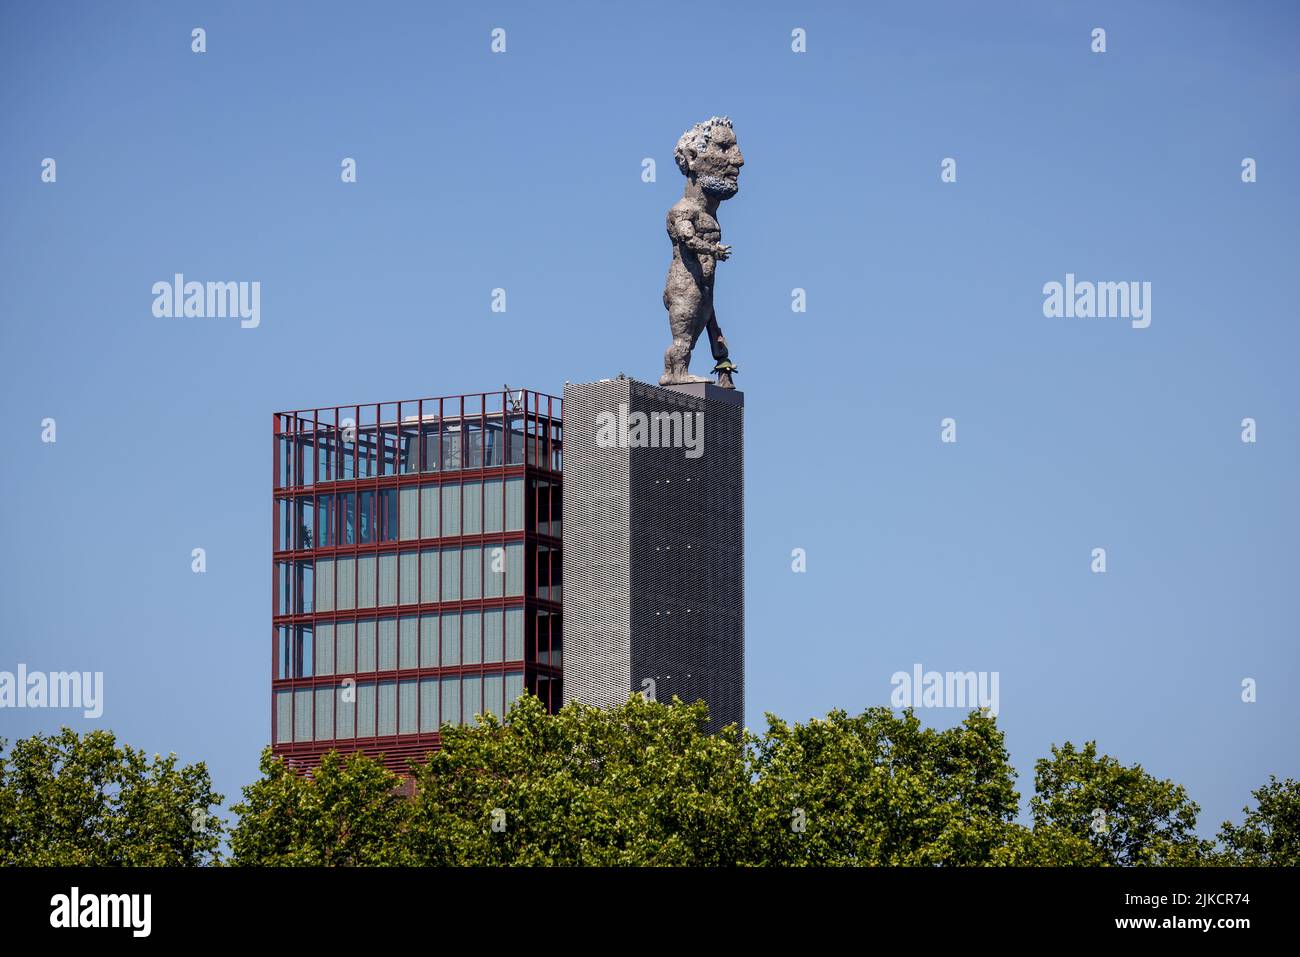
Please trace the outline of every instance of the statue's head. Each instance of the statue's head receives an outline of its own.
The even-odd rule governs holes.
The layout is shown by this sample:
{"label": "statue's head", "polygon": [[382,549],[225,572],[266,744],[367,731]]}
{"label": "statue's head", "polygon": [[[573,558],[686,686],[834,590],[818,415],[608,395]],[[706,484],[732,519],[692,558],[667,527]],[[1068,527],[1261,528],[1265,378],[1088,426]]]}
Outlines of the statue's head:
{"label": "statue's head", "polygon": [[682,173],[697,182],[707,196],[721,200],[734,196],[738,190],[738,173],[744,162],[729,117],[715,117],[696,124],[681,136],[675,150],[675,160]]}

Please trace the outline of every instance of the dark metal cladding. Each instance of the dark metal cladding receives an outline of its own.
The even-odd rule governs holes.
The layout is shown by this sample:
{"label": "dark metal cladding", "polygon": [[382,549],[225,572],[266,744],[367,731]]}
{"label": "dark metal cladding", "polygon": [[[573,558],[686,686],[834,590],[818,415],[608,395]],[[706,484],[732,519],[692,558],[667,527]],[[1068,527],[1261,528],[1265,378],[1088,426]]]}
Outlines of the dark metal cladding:
{"label": "dark metal cladding", "polygon": [[[743,472],[743,394],[702,382],[662,388],[626,378],[564,387],[565,464],[564,617],[566,624],[565,699],[606,707],[623,702],[631,691],[653,690],[657,700],[707,701],[710,732],[744,720]],[[699,416],[704,441],[698,451],[681,447],[601,447],[596,440],[602,413],[617,419],[622,405],[625,414]]]}

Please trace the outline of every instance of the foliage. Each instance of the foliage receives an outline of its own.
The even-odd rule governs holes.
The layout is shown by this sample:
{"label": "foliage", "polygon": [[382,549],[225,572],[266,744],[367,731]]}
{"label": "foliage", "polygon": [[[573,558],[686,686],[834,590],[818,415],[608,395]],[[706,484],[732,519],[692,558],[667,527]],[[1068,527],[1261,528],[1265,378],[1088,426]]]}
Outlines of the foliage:
{"label": "foliage", "polygon": [[220,819],[209,811],[223,799],[211,790],[209,774],[203,763],[178,767],[175,754],[148,760],[142,752],[117,744],[113,734],[100,730],[81,735],[65,727],[57,735],[37,735],[17,741],[7,755],[4,740],[0,738],[0,864],[36,866],[53,865],[94,866],[191,866],[215,861],[223,830]]}
{"label": "foliage", "polygon": [[992,717],[973,711],[960,726],[945,731],[923,728],[910,709],[895,717],[888,708],[872,708],[854,718],[835,710],[824,720],[791,726],[769,714],[767,734],[753,742],[759,854],[756,863],[826,865],[958,865],[986,863],[993,849],[1004,843],[1019,801],[1002,736]]}
{"label": "foliage", "polygon": [[1194,834],[1199,807],[1181,785],[1149,775],[1140,765],[1124,766],[1115,758],[1098,754],[1096,742],[1089,742],[1080,750],[1068,742],[1059,747],[1053,746],[1051,759],[1041,759],[1036,763],[1035,794],[1029,803],[1036,832],[1043,829],[1089,842],[1103,864],[1183,866],[1204,863],[1212,851],[1212,843],[1198,839]]}
{"label": "foliage", "polygon": [[[473,727],[443,727],[442,747],[402,779],[372,756],[328,754],[307,774],[264,750],[258,780],[245,787],[229,842],[231,864],[259,866],[498,865],[663,866],[1109,866],[1218,864],[1295,866],[1300,860],[1300,784],[1271,777],[1240,825],[1224,822],[1218,846],[1195,835],[1198,808],[1182,787],[1098,752],[1096,743],[1059,745],[1036,765],[1029,827],[1016,821],[1020,801],[1002,732],[993,717],[976,710],[947,731],[923,727],[914,712],[875,708],[792,724],[771,715],[761,736],[732,727],[709,735],[704,704],[653,703],[635,694],[620,708],[598,709],[571,704],[550,716],[536,697],[522,697],[505,721],[486,714]],[[203,764],[178,767],[174,755],[151,762],[103,730],[82,736],[66,728],[59,735],[20,740],[7,755],[0,740],[0,864],[165,865],[215,863],[224,828],[208,809],[220,803]]]}
{"label": "foliage", "polygon": [[1224,863],[1252,866],[1300,866],[1300,782],[1290,779],[1281,782],[1272,774],[1269,782],[1252,793],[1257,805],[1256,810],[1244,807],[1245,818],[1239,827],[1224,821],[1218,838],[1224,847]]}
{"label": "foliage", "polygon": [[231,808],[240,818],[230,837],[232,863],[239,865],[281,866],[300,865],[381,865],[405,863],[403,837],[410,814],[409,802],[398,792],[399,778],[378,762],[359,752],[345,758],[334,752],[327,753],[309,776],[298,774],[287,762],[272,755],[268,747],[261,756],[261,779],[243,788],[243,800]]}

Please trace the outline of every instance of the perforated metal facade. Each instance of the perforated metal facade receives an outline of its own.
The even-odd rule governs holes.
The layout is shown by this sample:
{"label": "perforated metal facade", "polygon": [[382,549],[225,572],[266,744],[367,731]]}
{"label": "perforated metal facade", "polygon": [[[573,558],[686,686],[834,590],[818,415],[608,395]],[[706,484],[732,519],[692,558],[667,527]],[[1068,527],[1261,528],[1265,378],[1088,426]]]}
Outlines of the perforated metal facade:
{"label": "perforated metal facade", "polygon": [[[662,388],[633,380],[616,379],[564,387],[564,619],[566,623],[565,699],[606,707],[624,702],[630,692],[652,689],[658,701],[705,699],[710,709],[710,731],[743,721],[744,625],[743,562],[743,394],[705,384]],[[649,427],[638,434],[638,418]]]}

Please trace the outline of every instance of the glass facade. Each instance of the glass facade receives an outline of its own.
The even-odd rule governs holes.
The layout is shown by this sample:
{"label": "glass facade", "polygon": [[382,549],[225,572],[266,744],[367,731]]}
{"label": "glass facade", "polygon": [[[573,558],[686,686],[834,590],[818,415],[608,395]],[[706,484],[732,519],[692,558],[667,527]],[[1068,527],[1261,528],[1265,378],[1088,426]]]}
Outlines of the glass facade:
{"label": "glass facade", "polygon": [[485,712],[501,717],[525,691],[536,694],[554,711],[561,703],[560,561],[562,436],[560,399],[534,392],[514,391],[280,413],[274,415],[272,742],[276,752],[310,767],[328,749],[384,754],[389,767],[405,772],[407,759],[435,750],[442,726],[473,724]]}

